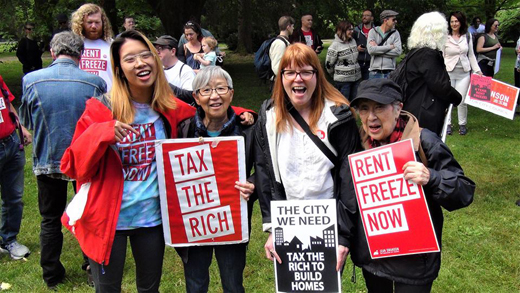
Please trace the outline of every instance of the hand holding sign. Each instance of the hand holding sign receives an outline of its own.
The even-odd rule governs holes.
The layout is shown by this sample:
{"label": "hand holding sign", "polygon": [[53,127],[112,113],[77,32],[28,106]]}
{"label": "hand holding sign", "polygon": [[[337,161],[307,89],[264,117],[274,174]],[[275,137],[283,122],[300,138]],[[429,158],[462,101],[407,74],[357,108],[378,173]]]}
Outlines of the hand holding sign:
{"label": "hand holding sign", "polygon": [[337,262],[336,271],[340,271],[344,265],[344,264],[349,253],[349,248],[346,247],[342,245],[338,245],[338,258]]}
{"label": "hand holding sign", "polygon": [[429,181],[430,177],[430,173],[429,169],[422,164],[422,163],[414,161],[409,161],[403,166],[404,176],[405,180],[407,180],[411,181],[416,184],[423,186],[427,184]]}
{"label": "hand holding sign", "polygon": [[255,188],[254,184],[246,181],[245,183],[242,183],[238,181],[236,181],[235,184],[235,188],[240,191],[240,195],[247,201],[248,201],[251,195],[254,191],[254,187]]}
{"label": "hand holding sign", "polygon": [[273,261],[275,257],[279,264],[283,263],[282,262],[280,258],[276,252],[274,248],[273,239],[272,233],[270,233],[268,238],[264,246],[265,252],[266,252],[266,256],[269,260]]}

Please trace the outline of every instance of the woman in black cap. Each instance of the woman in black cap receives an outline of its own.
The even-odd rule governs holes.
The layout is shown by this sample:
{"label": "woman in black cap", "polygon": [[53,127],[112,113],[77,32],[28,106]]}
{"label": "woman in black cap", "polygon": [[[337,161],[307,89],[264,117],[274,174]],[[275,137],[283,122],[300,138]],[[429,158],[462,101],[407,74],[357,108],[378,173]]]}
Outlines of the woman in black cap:
{"label": "woman in black cap", "polygon": [[[404,165],[404,175],[405,179],[422,186],[424,190],[428,206],[439,245],[441,245],[441,240],[443,221],[442,206],[449,212],[467,206],[472,202],[475,187],[475,183],[467,177],[449,149],[436,134],[429,130],[420,128],[417,119],[411,114],[402,110],[402,93],[400,87],[390,79],[376,79],[362,82],[359,88],[357,97],[352,101],[352,105],[358,113],[362,123],[360,131],[362,144],[365,149],[369,149],[411,138],[413,142],[414,149],[421,162],[410,161]],[[395,292],[430,292],[432,284],[438,274],[440,267],[440,253],[428,253],[377,259],[372,259],[367,244],[366,238],[360,217],[356,215],[354,226],[357,233],[351,243],[350,251],[353,262],[363,269],[363,273],[369,293],[378,292],[392,292],[395,285]]]}

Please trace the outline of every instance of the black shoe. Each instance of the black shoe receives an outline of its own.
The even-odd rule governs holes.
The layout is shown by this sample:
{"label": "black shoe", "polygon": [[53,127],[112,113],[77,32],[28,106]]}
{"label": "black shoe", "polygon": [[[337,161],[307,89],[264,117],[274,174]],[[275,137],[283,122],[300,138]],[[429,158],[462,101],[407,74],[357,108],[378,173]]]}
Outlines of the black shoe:
{"label": "black shoe", "polygon": [[57,281],[51,283],[47,283],[47,287],[48,289],[53,291],[57,291],[58,286],[63,283],[64,283],[65,275],[65,274]]}
{"label": "black shoe", "polygon": [[519,206],[520,206],[520,199],[516,201],[516,205]]}
{"label": "black shoe", "polygon": [[460,125],[459,128],[459,134],[461,135],[465,135],[467,134],[467,130],[466,125]]}
{"label": "black shoe", "polygon": [[449,125],[447,127],[447,133],[446,131],[447,135],[452,135],[452,127],[453,126]]}

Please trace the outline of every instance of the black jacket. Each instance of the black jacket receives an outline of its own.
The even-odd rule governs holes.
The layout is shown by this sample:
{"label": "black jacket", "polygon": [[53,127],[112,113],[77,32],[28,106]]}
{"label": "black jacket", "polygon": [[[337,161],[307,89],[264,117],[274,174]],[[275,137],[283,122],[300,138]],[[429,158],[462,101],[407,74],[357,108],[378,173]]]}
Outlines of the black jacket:
{"label": "black jacket", "polygon": [[25,37],[19,41],[16,55],[23,66],[23,71],[25,74],[32,71],[37,70],[42,68],[42,58],[43,50],[39,46],[37,41],[29,39]]}
{"label": "black jacket", "polygon": [[444,122],[445,115],[450,103],[456,105],[460,103],[462,99],[461,95],[450,85],[450,79],[445,67],[444,59],[440,51],[428,48],[413,49],[418,50],[407,62],[407,74],[408,85],[403,110],[407,111],[414,115],[418,120],[421,127],[429,129],[440,136]]}
{"label": "black jacket", "polygon": [[367,36],[364,35],[362,31],[363,24],[362,23],[360,24],[354,28],[353,38],[354,38],[358,46],[363,45],[365,49],[365,51],[363,52],[359,52],[358,57],[358,62],[360,66],[364,66],[369,67],[371,58],[370,54],[368,53],[367,46]]}
{"label": "black jacket", "polygon": [[[348,159],[348,155],[356,152],[361,149],[360,140],[354,116],[347,105],[340,106],[332,106],[331,109],[337,120],[331,124],[327,130],[327,135],[331,144],[337,152],[339,164],[332,171],[332,175],[334,183],[334,196],[338,201],[337,209],[338,211],[338,218],[339,244],[349,247],[350,243],[352,227],[347,214],[348,212],[353,213],[356,209],[356,202],[353,184]],[[254,136],[255,182],[255,190],[258,194],[263,218],[263,223],[271,223],[271,218],[270,209],[272,200],[286,200],[286,196],[283,184],[275,179],[275,171],[273,167],[272,154],[274,150],[270,150],[269,145],[270,138],[276,140],[271,131],[266,130],[267,112],[273,108],[273,100],[266,100],[261,107],[259,115],[259,119],[255,126]]]}
{"label": "black jacket", "polygon": [[[468,206],[472,202],[475,189],[475,183],[465,176],[462,169],[447,146],[443,143],[437,135],[427,129],[420,129],[414,117],[403,111],[400,115],[408,120],[402,140],[412,138],[416,152],[416,157],[419,158],[417,141],[420,142],[426,156],[430,173],[430,179],[427,185],[423,186],[427,203],[439,245],[442,246],[443,213],[441,208],[451,211]],[[369,250],[360,215],[351,218],[356,221],[356,236],[350,251],[353,262],[358,266],[378,276],[407,284],[420,285],[429,283],[437,278],[441,262],[441,253],[427,253],[377,259],[372,261]],[[367,147],[366,139],[367,135],[361,130],[363,145]]]}
{"label": "black jacket", "polygon": [[[318,54],[320,54],[323,49],[323,43],[321,39],[315,30],[311,28],[311,30],[313,37],[313,44],[314,50],[319,49],[317,53]],[[292,36],[291,37],[291,43],[299,42],[300,43],[306,44],[306,40],[302,30],[299,28],[300,29],[295,29]]]}

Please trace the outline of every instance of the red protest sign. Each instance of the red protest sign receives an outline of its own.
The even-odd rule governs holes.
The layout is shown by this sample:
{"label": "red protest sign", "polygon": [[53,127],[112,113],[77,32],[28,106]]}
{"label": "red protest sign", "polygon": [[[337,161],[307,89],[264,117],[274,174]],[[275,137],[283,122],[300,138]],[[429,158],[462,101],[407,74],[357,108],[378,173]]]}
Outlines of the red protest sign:
{"label": "red protest sign", "polygon": [[350,155],[349,161],[362,221],[369,248],[373,259],[387,257],[440,251],[428,208],[422,187],[404,179],[402,167],[409,161],[416,161],[411,138],[396,143]]}
{"label": "red protest sign", "polygon": [[465,98],[465,103],[512,120],[514,117],[515,108],[517,103],[519,89],[515,87],[489,77],[472,74],[471,77],[471,83]]}
{"label": "red protest sign", "polygon": [[166,244],[172,246],[185,246],[239,243],[248,241],[247,203],[240,195],[239,191],[234,188],[236,181],[246,181],[245,168],[244,141],[242,137],[220,137],[218,138],[205,138],[203,142],[198,139],[185,139],[163,140],[156,143],[158,173],[164,233]]}

